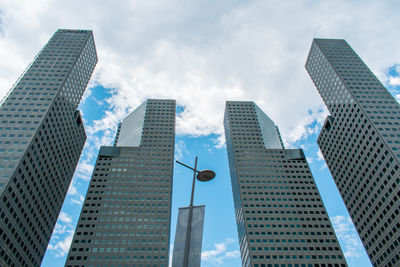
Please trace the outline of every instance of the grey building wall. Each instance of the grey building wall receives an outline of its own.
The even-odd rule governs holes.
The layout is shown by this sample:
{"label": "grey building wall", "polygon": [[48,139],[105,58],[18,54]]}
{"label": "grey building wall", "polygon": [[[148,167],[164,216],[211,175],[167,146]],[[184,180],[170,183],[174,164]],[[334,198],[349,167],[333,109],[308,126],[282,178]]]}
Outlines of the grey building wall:
{"label": "grey building wall", "polygon": [[[119,125],[114,146],[105,146],[101,147],[95,166],[65,266],[71,267],[86,266],[168,266],[170,224],[175,131],[175,100],[148,100],[134,111]],[[124,133],[127,128],[135,131],[128,131]]]}
{"label": "grey building wall", "polygon": [[[224,123],[229,164],[242,262],[243,266],[263,267],[326,266],[342,267],[347,265],[303,152],[298,149],[284,149],[282,145],[276,148],[280,141],[279,131],[273,122],[252,102],[244,102],[228,101],[226,105]],[[274,132],[275,136],[264,142],[266,134]],[[275,139],[273,148],[268,148],[270,141]]]}
{"label": "grey building wall", "polygon": [[0,266],[39,266],[42,260],[82,150],[86,137],[80,113],[77,108],[97,61],[95,46],[92,32],[83,30],[58,30],[31,63],[3,101],[0,110],[0,208]]}
{"label": "grey building wall", "polygon": [[363,243],[374,266],[398,266],[400,262],[400,226],[399,222],[400,204],[400,161],[400,107],[398,103],[352,49],[345,40],[327,39],[314,39],[306,64],[306,68],[326,105],[330,113],[325,123],[318,139],[318,144]]}

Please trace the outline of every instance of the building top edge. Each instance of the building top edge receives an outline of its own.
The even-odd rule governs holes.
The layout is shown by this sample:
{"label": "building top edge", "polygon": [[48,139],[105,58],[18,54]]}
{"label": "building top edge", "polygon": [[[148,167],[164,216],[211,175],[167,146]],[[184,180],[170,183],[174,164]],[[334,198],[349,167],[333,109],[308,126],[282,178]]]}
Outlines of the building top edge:
{"label": "building top edge", "polygon": [[345,39],[339,38],[313,38],[313,40],[318,41],[345,41]]}
{"label": "building top edge", "polygon": [[72,32],[72,33],[74,32],[78,33],[89,32],[93,32],[92,30],[80,29],[59,29],[56,31],[68,32]]}
{"label": "building top edge", "polygon": [[146,101],[159,101],[172,102],[176,102],[176,100],[174,99],[156,99],[150,98],[152,99],[146,99]]}
{"label": "building top edge", "polygon": [[240,103],[247,104],[255,104],[255,102],[253,101],[226,101],[226,104],[242,104]]}

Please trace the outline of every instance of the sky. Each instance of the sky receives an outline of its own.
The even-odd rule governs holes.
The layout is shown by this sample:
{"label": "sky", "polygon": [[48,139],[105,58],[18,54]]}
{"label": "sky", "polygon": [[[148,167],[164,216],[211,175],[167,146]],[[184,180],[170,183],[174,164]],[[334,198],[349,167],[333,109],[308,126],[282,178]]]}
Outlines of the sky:
{"label": "sky", "polygon": [[[0,100],[7,93],[36,54],[58,28],[93,29],[99,61],[80,105],[88,138],[43,262],[42,266],[63,266],[82,205],[99,147],[112,144],[117,123],[148,98],[169,98],[177,100],[178,110],[176,125],[176,159],[192,164],[198,154],[200,167],[215,170],[217,174],[215,180],[197,186],[195,204],[206,204],[206,211],[202,259],[202,266],[241,266],[240,259],[222,120],[226,100],[253,100],[278,124],[286,147],[302,147],[308,159],[322,197],[348,262],[350,266],[371,266],[316,144],[317,135],[328,112],[304,67],[313,38],[345,38],[354,49],[396,98],[400,100],[400,30],[399,1],[313,1],[309,0],[285,1],[261,0],[247,1],[229,0],[179,1],[175,0],[155,1],[110,1],[0,0]],[[178,207],[187,206],[190,196],[191,172],[176,164],[174,171],[173,203],[171,223],[171,245],[173,241]]]}

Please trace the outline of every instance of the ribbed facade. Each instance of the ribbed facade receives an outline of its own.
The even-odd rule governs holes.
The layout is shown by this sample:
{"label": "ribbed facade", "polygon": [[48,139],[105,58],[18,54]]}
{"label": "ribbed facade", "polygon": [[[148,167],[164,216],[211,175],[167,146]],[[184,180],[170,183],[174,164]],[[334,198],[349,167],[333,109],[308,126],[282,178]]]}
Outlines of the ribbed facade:
{"label": "ribbed facade", "polygon": [[343,267],[347,265],[305,157],[302,149],[284,149],[277,126],[273,122],[254,102],[244,102],[228,101],[226,105],[224,123],[234,202],[242,262],[242,266],[263,267]]}
{"label": "ribbed facade", "polygon": [[318,138],[318,144],[363,243],[374,266],[400,266],[400,224],[399,220],[400,208],[400,108],[398,103],[347,43],[345,40],[327,39],[315,39],[312,44],[306,65],[307,70],[326,105],[330,113]]}
{"label": "ribbed facade", "polygon": [[71,267],[92,266],[100,267],[121,266],[153,266],[168,267],[168,261],[173,169],[175,130],[175,100],[148,100],[125,118],[118,128],[114,146],[105,146],[101,147],[94,169],[79,220],[65,266]]}
{"label": "ribbed facade", "polygon": [[3,101],[0,110],[0,208],[0,266],[39,266],[42,260],[56,222],[84,144],[86,137],[80,113],[77,109],[78,105],[97,62],[97,56],[92,31],[80,30],[58,30],[40,52],[15,84]]}

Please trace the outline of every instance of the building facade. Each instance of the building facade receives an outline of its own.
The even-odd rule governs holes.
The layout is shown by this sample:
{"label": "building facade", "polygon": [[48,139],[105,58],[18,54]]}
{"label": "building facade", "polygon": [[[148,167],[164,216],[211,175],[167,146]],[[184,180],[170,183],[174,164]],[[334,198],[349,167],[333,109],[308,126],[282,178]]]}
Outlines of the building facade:
{"label": "building facade", "polygon": [[70,267],[93,266],[152,266],[168,267],[170,225],[175,131],[175,100],[147,100],[120,123],[118,127],[114,146],[101,146],[99,153],[67,259],[66,266]]}
{"label": "building facade", "polygon": [[38,54],[3,100],[0,109],[0,207],[0,266],[39,266],[42,260],[84,145],[86,137],[78,105],[97,62],[97,56],[92,31],[80,30],[58,30]]}
{"label": "building facade", "polygon": [[306,64],[307,70],[330,113],[324,124],[318,139],[318,144],[363,243],[374,266],[398,266],[400,262],[400,225],[399,221],[400,207],[400,107],[398,103],[352,49],[345,40],[327,39],[314,39]]}
{"label": "building facade", "polygon": [[271,119],[253,102],[244,102],[228,101],[226,105],[224,123],[233,194],[241,256],[243,266],[262,267],[341,267],[347,265],[305,157],[302,149],[285,149],[277,127]]}

